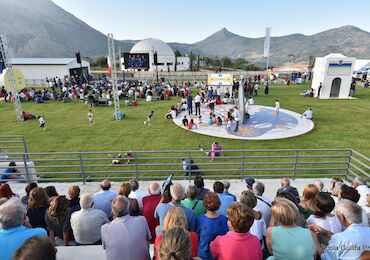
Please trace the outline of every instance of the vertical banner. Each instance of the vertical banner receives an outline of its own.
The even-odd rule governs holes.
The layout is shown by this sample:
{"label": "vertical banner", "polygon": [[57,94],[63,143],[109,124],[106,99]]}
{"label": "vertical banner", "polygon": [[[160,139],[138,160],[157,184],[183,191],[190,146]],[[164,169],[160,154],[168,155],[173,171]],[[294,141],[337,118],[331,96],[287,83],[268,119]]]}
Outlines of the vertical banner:
{"label": "vertical banner", "polygon": [[266,58],[269,57],[270,41],[271,27],[267,27],[266,30],[265,36],[264,47],[264,55],[262,55]]}

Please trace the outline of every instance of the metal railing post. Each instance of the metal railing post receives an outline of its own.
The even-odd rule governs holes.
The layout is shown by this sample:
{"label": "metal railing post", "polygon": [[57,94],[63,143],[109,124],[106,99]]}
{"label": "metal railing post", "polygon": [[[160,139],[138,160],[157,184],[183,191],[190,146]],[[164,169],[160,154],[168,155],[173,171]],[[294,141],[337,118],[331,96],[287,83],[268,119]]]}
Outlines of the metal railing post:
{"label": "metal railing post", "polygon": [[137,154],[135,151],[134,156],[135,170],[135,179],[138,180],[139,178],[138,161],[137,163]]}
{"label": "metal railing post", "polygon": [[28,157],[26,153],[23,153],[23,159],[24,167],[26,175],[27,182],[30,183],[31,181],[31,180],[28,167],[27,163],[28,159],[27,161],[28,158],[26,157]]}
{"label": "metal railing post", "polygon": [[81,176],[83,183],[84,186],[86,182],[85,178],[84,163],[82,153],[79,153],[80,166],[80,170]]}
{"label": "metal railing post", "polygon": [[26,154],[26,158],[27,162],[29,159],[28,154],[28,150],[27,145],[25,139],[25,138],[26,137],[22,136],[23,145],[24,149],[24,153]]}
{"label": "metal railing post", "polygon": [[[188,161],[186,165],[186,169],[185,174],[189,175],[187,176],[190,183],[191,180],[192,172],[191,164],[192,166],[191,161],[191,154],[192,153],[188,152]],[[189,170],[188,173],[190,174],[187,174],[187,170]]]}
{"label": "metal railing post", "polygon": [[293,180],[295,180],[297,171],[297,167],[298,159],[299,151],[297,150],[296,149],[295,160],[293,168]]}
{"label": "metal railing post", "polygon": [[351,159],[353,155],[352,150],[351,148],[349,151],[348,158],[346,166],[347,166],[345,172],[345,178],[347,181],[348,177]]}
{"label": "metal railing post", "polygon": [[242,152],[242,167],[241,171],[242,169],[241,174],[241,179],[243,180],[245,177],[245,154],[246,153]]}

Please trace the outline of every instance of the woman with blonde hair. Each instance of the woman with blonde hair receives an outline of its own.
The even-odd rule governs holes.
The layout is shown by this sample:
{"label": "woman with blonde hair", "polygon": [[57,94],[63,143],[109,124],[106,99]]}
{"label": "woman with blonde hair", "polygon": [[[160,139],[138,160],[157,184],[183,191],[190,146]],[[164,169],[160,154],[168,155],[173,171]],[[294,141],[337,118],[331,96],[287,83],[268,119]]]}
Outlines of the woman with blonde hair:
{"label": "woman with blonde hair", "polygon": [[29,219],[31,226],[34,228],[40,227],[41,228],[47,229],[47,226],[45,220],[45,213],[48,209],[49,205],[49,198],[46,193],[44,189],[40,187],[35,187],[37,188],[32,189],[29,194],[28,205],[27,215]]}
{"label": "woman with blonde hair", "polygon": [[299,212],[297,206],[289,200],[284,198],[276,198],[272,206],[272,215],[277,226],[269,227],[267,231],[266,242],[268,249],[273,256],[267,258],[270,260],[277,259],[294,260],[298,259],[303,260],[314,260],[318,246],[318,242],[316,236],[311,232],[309,230],[296,225],[299,216]]}
{"label": "woman with blonde hair", "polygon": [[304,210],[303,214],[306,220],[307,218],[315,212],[318,211],[316,205],[316,198],[319,192],[319,191],[316,185],[312,184],[306,184],[303,191],[303,196],[299,204],[303,209]]}
{"label": "woman with blonde hair", "polygon": [[[159,247],[162,242],[163,238],[167,231],[171,229],[176,227],[180,227],[184,229],[188,228],[187,220],[182,208],[178,207],[173,207],[168,210],[168,211],[164,220],[163,229],[163,233],[155,238],[154,247],[155,256],[157,257],[159,256],[158,251]],[[189,238],[191,242],[191,256],[193,257],[197,256],[198,250],[198,237],[196,233],[192,231],[188,233]]]}
{"label": "woman with blonde hair", "polygon": [[[191,249],[192,247],[189,232],[185,229],[181,227],[173,227],[164,234],[163,239],[159,247],[158,259],[163,260],[192,260]],[[201,259],[196,257],[192,259],[194,259]]]}
{"label": "woman with blonde hair", "polygon": [[49,233],[49,236],[52,242],[55,243],[55,236],[56,236],[64,240],[64,243],[67,247],[69,244],[70,238],[72,238],[72,231],[70,221],[71,216],[71,212],[69,206],[69,202],[65,196],[58,196],[51,201],[49,208],[45,215],[45,221],[47,225],[47,229]]}
{"label": "woman with blonde hair", "polygon": [[130,216],[136,216],[140,215],[140,210],[138,202],[136,199],[133,199],[128,197],[131,192],[131,186],[129,182],[125,182],[121,184],[118,194],[124,196],[129,199],[130,205]]}

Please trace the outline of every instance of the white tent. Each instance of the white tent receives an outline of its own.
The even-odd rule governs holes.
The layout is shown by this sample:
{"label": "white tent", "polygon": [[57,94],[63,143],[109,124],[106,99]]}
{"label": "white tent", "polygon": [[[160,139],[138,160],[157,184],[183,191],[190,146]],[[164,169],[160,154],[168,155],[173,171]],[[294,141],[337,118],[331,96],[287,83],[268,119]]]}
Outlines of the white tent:
{"label": "white tent", "polygon": [[324,57],[320,57],[316,58],[315,62],[314,73],[311,87],[315,90],[315,97],[317,97],[320,84],[322,82],[322,87],[320,93],[320,99],[339,98],[349,98],[350,87],[352,80],[352,75],[354,68],[355,62],[355,58],[351,57],[347,57],[343,55],[338,53],[333,53],[335,54],[330,54]]}

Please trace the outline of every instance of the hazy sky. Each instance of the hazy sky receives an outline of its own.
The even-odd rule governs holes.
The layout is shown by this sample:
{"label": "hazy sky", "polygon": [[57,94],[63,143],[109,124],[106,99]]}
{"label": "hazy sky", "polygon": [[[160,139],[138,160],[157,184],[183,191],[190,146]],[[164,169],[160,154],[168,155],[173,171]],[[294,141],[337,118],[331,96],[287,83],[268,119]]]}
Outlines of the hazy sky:
{"label": "hazy sky", "polygon": [[174,41],[178,42],[191,43],[201,40],[224,27],[234,33],[249,37],[264,37],[265,27],[272,27],[272,36],[278,36],[296,33],[303,33],[309,35],[328,29],[345,25],[353,25],[370,32],[370,23],[368,19],[369,9],[365,1],[337,0],[230,0],[116,0],[51,0],[58,5],[101,32],[105,34],[111,31],[116,39],[142,39],[151,37],[158,38],[167,42]]}

